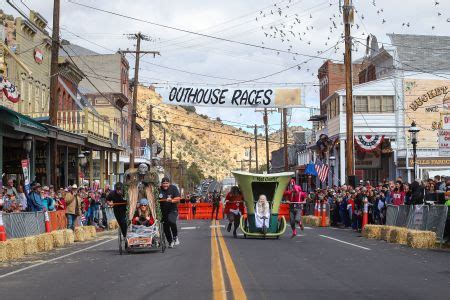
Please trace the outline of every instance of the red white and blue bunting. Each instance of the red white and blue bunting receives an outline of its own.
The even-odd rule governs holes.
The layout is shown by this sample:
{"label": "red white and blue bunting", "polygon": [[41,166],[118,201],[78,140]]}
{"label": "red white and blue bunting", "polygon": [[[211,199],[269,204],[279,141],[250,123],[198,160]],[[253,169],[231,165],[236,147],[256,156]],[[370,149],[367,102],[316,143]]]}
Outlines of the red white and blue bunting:
{"label": "red white and blue bunting", "polygon": [[3,92],[7,98],[9,100],[14,103],[16,103],[20,101],[20,94],[17,89],[15,85],[13,84],[3,76],[0,76],[0,88]]}
{"label": "red white and blue bunting", "polygon": [[357,144],[363,151],[367,151],[367,152],[375,150],[382,143],[384,139],[384,136],[378,135],[359,135],[354,137]]}

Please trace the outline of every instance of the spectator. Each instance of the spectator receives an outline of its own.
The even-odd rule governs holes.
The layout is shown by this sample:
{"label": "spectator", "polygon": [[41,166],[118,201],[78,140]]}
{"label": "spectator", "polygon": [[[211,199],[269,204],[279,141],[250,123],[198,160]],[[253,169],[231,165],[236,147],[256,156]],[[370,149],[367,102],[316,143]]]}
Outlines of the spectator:
{"label": "spectator", "polygon": [[412,182],[410,187],[411,193],[411,204],[414,205],[418,205],[423,204],[424,199],[424,195],[425,191],[423,184],[420,183],[419,180],[415,180],[413,183]]}
{"label": "spectator", "polygon": [[33,183],[31,189],[31,191],[28,198],[28,210],[31,211],[42,211],[44,208],[41,196],[41,185],[38,183]]}
{"label": "spectator", "polygon": [[6,193],[9,197],[10,196],[14,195],[16,199],[17,197],[18,199],[18,193],[15,187],[14,188],[14,183],[12,179],[9,179],[7,182]]}
{"label": "spectator", "polygon": [[403,189],[403,185],[401,181],[397,181],[395,184],[395,186],[393,191],[391,194],[393,200],[392,201],[393,205],[403,205],[405,200],[405,193]]}
{"label": "spectator", "polygon": [[67,221],[67,228],[70,229],[74,230],[75,224],[76,219],[78,215],[80,215],[79,211],[81,205],[79,201],[79,198],[76,192],[77,190],[77,185],[75,184],[73,185],[72,185],[70,190],[65,194],[66,211]]}
{"label": "spectator", "polygon": [[27,198],[24,192],[24,190],[23,186],[19,185],[18,190],[18,199],[21,211],[26,211],[27,209]]}

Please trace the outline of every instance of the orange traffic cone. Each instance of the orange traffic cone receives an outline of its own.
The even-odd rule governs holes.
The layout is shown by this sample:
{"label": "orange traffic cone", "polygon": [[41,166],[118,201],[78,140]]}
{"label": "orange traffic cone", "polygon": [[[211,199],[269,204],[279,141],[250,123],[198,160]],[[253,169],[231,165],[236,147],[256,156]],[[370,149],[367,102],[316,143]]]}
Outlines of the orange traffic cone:
{"label": "orange traffic cone", "polygon": [[0,241],[6,241],[7,237],[6,235],[6,231],[4,226],[2,213],[0,210]]}
{"label": "orange traffic cone", "polygon": [[327,226],[326,219],[327,216],[326,203],[325,201],[322,202],[321,223],[321,227],[325,227]]}
{"label": "orange traffic cone", "polygon": [[362,228],[364,228],[368,223],[368,203],[366,199],[364,202],[363,214],[362,221]]}
{"label": "orange traffic cone", "polygon": [[46,232],[51,232],[51,228],[49,216],[48,211],[46,211],[44,212],[45,224],[45,228]]}

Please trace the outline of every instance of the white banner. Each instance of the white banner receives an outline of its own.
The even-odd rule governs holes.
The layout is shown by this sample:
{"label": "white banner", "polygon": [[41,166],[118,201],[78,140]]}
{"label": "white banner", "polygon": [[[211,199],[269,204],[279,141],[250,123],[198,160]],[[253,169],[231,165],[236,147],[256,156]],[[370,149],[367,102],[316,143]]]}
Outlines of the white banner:
{"label": "white banner", "polygon": [[445,130],[439,130],[439,156],[450,156],[450,130],[449,130],[443,129]]}
{"label": "white banner", "polygon": [[259,88],[249,89],[214,88],[192,87],[172,87],[172,88],[161,90],[161,94],[164,104],[192,106],[232,107],[239,108],[260,108],[283,107],[303,107],[301,96],[301,92],[300,88]]}

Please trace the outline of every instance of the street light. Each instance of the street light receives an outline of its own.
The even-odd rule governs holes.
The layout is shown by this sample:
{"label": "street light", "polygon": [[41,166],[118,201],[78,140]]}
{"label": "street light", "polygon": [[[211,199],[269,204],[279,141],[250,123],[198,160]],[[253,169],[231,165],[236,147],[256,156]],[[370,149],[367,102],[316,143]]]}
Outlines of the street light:
{"label": "street light", "polygon": [[416,126],[416,125],[415,121],[413,121],[410,128],[409,129],[410,134],[411,142],[413,146],[413,176],[414,176],[413,180],[417,179],[416,178],[416,161],[417,143],[417,135],[420,131],[420,128]]}
{"label": "street light", "polygon": [[332,176],[331,185],[333,188],[334,178],[334,170],[336,158],[334,155],[332,155],[329,157],[329,161],[331,169]]}

